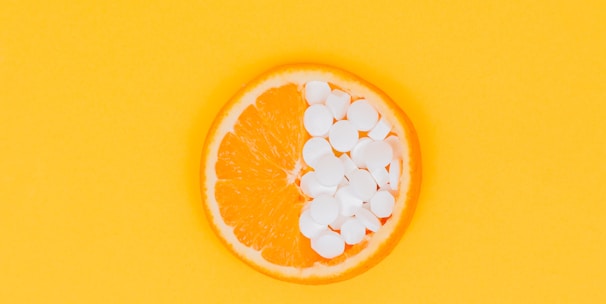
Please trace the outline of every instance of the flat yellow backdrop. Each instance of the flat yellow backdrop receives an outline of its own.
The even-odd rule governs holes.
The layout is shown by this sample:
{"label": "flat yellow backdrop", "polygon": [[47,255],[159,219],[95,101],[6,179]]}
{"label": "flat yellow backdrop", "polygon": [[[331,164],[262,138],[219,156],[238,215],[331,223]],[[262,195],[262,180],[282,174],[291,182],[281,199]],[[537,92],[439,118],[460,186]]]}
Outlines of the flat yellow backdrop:
{"label": "flat yellow backdrop", "polygon": [[[606,1],[545,1],[541,4],[514,4],[521,1],[236,1],[45,1],[33,2],[0,0],[0,303],[570,303],[602,303],[606,301],[606,21]],[[279,64],[301,61],[327,63],[348,69],[382,88],[404,108],[418,129],[423,156],[424,176],[419,206],[409,229],[390,256],[366,273],[345,282],[320,286],[305,286],[277,281],[254,271],[230,254],[212,233],[201,206],[198,171],[204,135],[223,103],[239,88],[258,73]]]}

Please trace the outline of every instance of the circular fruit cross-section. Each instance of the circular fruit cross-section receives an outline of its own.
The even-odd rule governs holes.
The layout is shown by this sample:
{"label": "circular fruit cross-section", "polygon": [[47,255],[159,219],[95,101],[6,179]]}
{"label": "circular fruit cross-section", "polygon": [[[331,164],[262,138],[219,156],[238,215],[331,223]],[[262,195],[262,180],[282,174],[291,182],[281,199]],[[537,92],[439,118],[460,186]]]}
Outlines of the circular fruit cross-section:
{"label": "circular fruit cross-section", "polygon": [[[420,153],[417,137],[409,118],[386,94],[357,76],[330,66],[310,64],[294,64],[274,68],[244,86],[220,111],[207,134],[201,162],[201,187],[203,203],[212,228],[229,250],[252,267],[270,276],[287,281],[309,284],[318,284],[344,280],[367,270],[390,252],[405,231],[415,209],[421,180]],[[318,134],[311,135],[305,124],[305,112],[310,107],[328,109],[334,114],[333,123],[347,120],[347,107],[355,102],[355,106],[348,114],[355,121],[337,124],[348,137],[329,137],[324,118],[308,117],[307,123]],[[331,216],[313,214],[322,223],[316,223],[309,212],[309,204],[318,196],[331,196],[338,200],[352,200],[338,203],[341,209],[337,218],[332,207],[317,210],[330,210]],[[330,165],[344,172],[342,181],[333,178],[334,171],[314,168],[304,160],[304,145],[316,135],[306,150],[306,158],[322,159],[326,153],[332,153]],[[368,152],[368,169],[364,157],[354,145],[356,136],[349,133],[356,124],[360,143],[381,142],[378,152]],[[370,192],[348,185],[348,178],[365,177],[371,184]],[[373,203],[365,194],[381,193],[389,198],[388,202]],[[310,147],[311,143],[331,141],[331,149]],[[359,167],[352,161],[350,149],[356,152],[355,161],[364,165]],[[325,170],[330,175],[316,176]],[[344,165],[335,163],[338,158]],[[372,115],[365,115],[369,108]]]}

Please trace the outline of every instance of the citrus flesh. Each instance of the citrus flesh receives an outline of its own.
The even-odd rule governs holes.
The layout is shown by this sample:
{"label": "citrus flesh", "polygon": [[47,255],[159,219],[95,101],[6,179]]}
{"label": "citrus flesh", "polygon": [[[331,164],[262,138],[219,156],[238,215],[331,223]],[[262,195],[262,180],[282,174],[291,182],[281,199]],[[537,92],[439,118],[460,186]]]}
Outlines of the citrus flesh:
{"label": "citrus flesh", "polygon": [[[255,269],[278,279],[309,284],[327,283],[349,278],[366,270],[379,261],[392,250],[407,226],[415,209],[421,177],[419,148],[416,134],[410,121],[403,111],[383,92],[358,77],[337,68],[312,64],[296,64],[278,67],[267,72],[248,84],[227,103],[217,116],[206,137],[201,165],[201,185],[203,201],[211,226],[223,243],[237,256]],[[390,217],[382,220],[382,227],[358,244],[346,246],[344,253],[332,259],[325,259],[312,250],[308,239],[301,234],[298,224],[299,218],[309,198],[299,188],[300,178],[311,170],[302,159],[303,144],[310,138],[303,127],[303,118],[307,105],[304,94],[304,85],[311,81],[325,81],[333,88],[347,92],[355,99],[365,98],[387,119],[393,123],[392,132],[399,137],[402,165],[401,174],[395,197],[396,204]]]}

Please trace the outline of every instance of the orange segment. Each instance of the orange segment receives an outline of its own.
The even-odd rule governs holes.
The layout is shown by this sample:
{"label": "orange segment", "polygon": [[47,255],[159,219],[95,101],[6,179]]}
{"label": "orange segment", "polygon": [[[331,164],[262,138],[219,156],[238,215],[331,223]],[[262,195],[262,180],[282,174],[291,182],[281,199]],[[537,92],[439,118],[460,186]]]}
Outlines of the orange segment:
{"label": "orange segment", "polygon": [[[298,250],[302,247],[300,243],[304,242],[309,247],[308,242],[299,236],[297,222],[298,214],[304,203],[295,185],[287,185],[271,180],[256,180],[252,181],[236,180],[223,180],[216,183],[216,195],[220,204],[220,211],[226,223],[234,228],[234,233],[240,241],[246,245],[263,252],[263,256],[269,259],[273,257],[274,263],[292,266],[309,266],[311,261],[303,256],[297,256]],[[284,256],[288,255],[288,259],[277,259],[276,256]],[[270,193],[272,195],[258,196],[263,193]]]}
{"label": "orange segment", "polygon": [[[225,222],[234,228],[234,233],[240,242],[262,252],[264,258],[274,263],[287,266],[308,267],[316,261],[307,241],[298,234],[298,216],[305,202],[293,180],[299,172],[294,172],[304,140],[303,125],[299,123],[305,109],[305,103],[295,85],[291,84],[269,90],[257,98],[255,104],[248,106],[239,116],[232,131],[224,137],[218,151],[219,157],[216,166],[218,180],[215,186],[215,195]],[[291,174],[291,183],[287,178],[287,174]]]}
{"label": "orange segment", "polygon": [[306,104],[297,86],[293,84],[287,84],[278,88],[272,88],[257,98],[256,105],[258,110],[263,118],[267,137],[270,145],[275,151],[275,159],[282,162],[286,169],[293,169],[295,164],[300,158],[300,152],[304,144],[305,136],[302,119]]}
{"label": "orange segment", "polygon": [[[250,83],[225,106],[209,131],[204,148],[201,170],[201,186],[204,205],[212,227],[219,237],[234,254],[256,269],[273,277],[285,280],[309,284],[332,282],[345,279],[364,271],[384,257],[394,246],[403,233],[410,220],[415,207],[420,183],[420,156],[416,135],[408,118],[384,93],[353,75],[331,67],[307,64],[280,67],[267,73]],[[382,220],[383,226],[377,233],[368,233],[364,241],[352,246],[348,245],[342,255],[332,259],[324,259],[311,249],[309,240],[300,233],[298,225],[299,216],[309,200],[299,189],[299,178],[309,170],[302,160],[302,147],[309,137],[303,126],[303,115],[307,107],[303,92],[305,83],[313,80],[327,81],[331,87],[346,91],[356,98],[365,98],[372,101],[377,110],[394,124],[393,132],[401,139],[403,167],[394,212],[390,218]]]}
{"label": "orange segment", "polygon": [[255,146],[251,145],[238,136],[232,133],[227,133],[221,143],[220,149],[218,153],[218,159],[216,166],[217,177],[221,179],[247,179],[253,177],[263,179],[278,179],[285,176],[285,173],[270,159],[260,153],[262,150]]}

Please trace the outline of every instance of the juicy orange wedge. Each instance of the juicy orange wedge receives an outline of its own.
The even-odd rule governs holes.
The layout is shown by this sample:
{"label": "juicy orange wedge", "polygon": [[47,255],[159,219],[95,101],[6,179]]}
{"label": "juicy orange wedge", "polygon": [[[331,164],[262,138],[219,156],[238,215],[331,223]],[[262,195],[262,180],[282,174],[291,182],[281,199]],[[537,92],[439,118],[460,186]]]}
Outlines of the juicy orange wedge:
{"label": "juicy orange wedge", "polygon": [[[378,262],[392,250],[408,226],[415,208],[419,190],[421,175],[419,147],[416,134],[408,117],[386,94],[360,78],[342,70],[324,65],[296,64],[278,67],[267,72],[248,84],[227,103],[218,115],[207,135],[201,163],[201,188],[204,206],[211,226],[223,243],[239,258],[254,268],[270,276],[283,280],[308,284],[318,284],[343,280],[363,272]],[[385,118],[394,123],[392,130],[400,139],[402,166],[394,211],[378,232],[371,233],[362,243],[347,245],[343,254],[333,259],[325,259],[311,249],[309,240],[300,233],[298,223],[302,211],[308,199],[299,188],[300,177],[310,170],[301,159],[304,142],[310,138],[303,127],[303,117],[307,104],[304,98],[304,84],[314,80],[326,81],[332,87],[348,92],[353,99],[366,98]]]}

